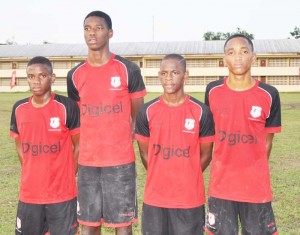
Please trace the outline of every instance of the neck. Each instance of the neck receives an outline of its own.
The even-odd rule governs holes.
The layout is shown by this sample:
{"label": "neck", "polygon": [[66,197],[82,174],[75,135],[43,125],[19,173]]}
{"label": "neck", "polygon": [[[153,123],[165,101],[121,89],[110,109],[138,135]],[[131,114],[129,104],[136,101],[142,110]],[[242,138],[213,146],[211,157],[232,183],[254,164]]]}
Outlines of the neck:
{"label": "neck", "polygon": [[184,103],[186,98],[186,94],[182,93],[183,94],[168,94],[164,93],[162,96],[162,98],[164,101],[168,106],[172,106],[175,107],[180,105]]}
{"label": "neck", "polygon": [[247,90],[251,88],[255,85],[255,79],[252,78],[250,74],[249,76],[229,76],[226,83],[229,88],[233,90],[240,91]]}
{"label": "neck", "polygon": [[36,96],[34,95],[31,100],[31,102],[33,106],[38,108],[43,107],[47,104],[48,104],[51,99],[52,96],[51,93],[52,92],[48,93],[43,96]]}
{"label": "neck", "polygon": [[103,51],[93,51],[89,50],[88,57],[87,59],[90,65],[95,66],[101,66],[107,63],[111,57],[112,55],[112,54],[109,50]]}

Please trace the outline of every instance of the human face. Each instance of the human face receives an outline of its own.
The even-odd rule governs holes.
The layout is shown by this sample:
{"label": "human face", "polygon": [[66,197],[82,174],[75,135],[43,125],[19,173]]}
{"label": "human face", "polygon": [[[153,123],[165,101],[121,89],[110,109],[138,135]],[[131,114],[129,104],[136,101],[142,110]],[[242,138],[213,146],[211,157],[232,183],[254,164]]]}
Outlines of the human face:
{"label": "human face", "polygon": [[183,93],[183,89],[184,83],[188,76],[182,65],[178,60],[174,59],[166,59],[162,61],[158,75],[164,90],[165,95],[166,94],[176,94]]}
{"label": "human face", "polygon": [[50,73],[49,69],[46,65],[40,64],[31,64],[33,65],[28,66],[26,71],[27,73],[27,80],[33,95],[40,96],[42,96],[48,93],[51,93],[51,86],[55,79],[55,77]]}
{"label": "human face", "polygon": [[251,51],[251,47],[247,40],[241,37],[237,37],[230,40],[227,44],[225,48],[224,64],[228,67],[229,71],[230,74],[235,75],[240,75],[242,76],[247,74],[250,75],[251,73],[251,64],[255,61],[256,57],[255,55],[256,54]]}
{"label": "human face", "polygon": [[110,37],[111,38],[113,34],[113,33],[112,29],[108,29],[107,25],[104,18],[102,18],[95,16],[91,16],[86,19],[84,23],[84,36],[86,43],[90,50],[100,50],[106,47],[108,47]]}

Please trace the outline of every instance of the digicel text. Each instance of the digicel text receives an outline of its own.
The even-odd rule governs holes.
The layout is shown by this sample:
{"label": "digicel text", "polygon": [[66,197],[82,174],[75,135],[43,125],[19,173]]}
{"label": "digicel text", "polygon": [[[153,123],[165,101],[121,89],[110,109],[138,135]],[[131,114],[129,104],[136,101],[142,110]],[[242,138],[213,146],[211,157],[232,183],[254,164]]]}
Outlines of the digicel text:
{"label": "digicel text", "polygon": [[169,147],[162,146],[158,144],[154,144],[153,146],[154,150],[154,155],[157,155],[162,154],[162,157],[165,159],[169,159],[169,158],[174,156],[177,157],[183,157],[187,158],[191,157],[189,155],[190,146],[184,149],[178,148],[173,147],[175,146]]}
{"label": "digicel text", "polygon": [[59,140],[57,143],[50,145],[40,143],[38,144],[22,143],[23,153],[25,154],[31,151],[31,155],[34,156],[38,156],[41,154],[46,154],[51,153],[51,154],[60,152],[61,145]]}
{"label": "digicel text", "polygon": [[100,104],[96,106],[92,106],[88,104],[82,104],[82,115],[89,115],[93,117],[98,117],[102,114],[106,114],[117,113],[123,112],[122,106],[122,102],[119,102],[121,103],[110,105],[103,105],[101,102]]}

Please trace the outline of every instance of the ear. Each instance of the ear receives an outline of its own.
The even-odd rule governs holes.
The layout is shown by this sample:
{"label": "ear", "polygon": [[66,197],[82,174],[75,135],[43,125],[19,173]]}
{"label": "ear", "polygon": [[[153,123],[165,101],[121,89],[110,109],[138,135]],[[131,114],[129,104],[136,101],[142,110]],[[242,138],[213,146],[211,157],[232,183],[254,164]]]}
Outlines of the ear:
{"label": "ear", "polygon": [[109,33],[107,34],[109,34],[109,38],[112,38],[113,36],[113,29],[109,29]]}
{"label": "ear", "polygon": [[189,70],[187,69],[184,74],[184,86],[186,84],[189,77]]}
{"label": "ear", "polygon": [[55,82],[56,78],[56,74],[54,72],[51,77],[51,84],[53,84]]}
{"label": "ear", "polygon": [[257,58],[256,53],[253,53],[252,62],[251,60],[252,64],[256,62],[257,60]]}
{"label": "ear", "polygon": [[224,67],[227,67],[227,63],[226,62],[225,57],[223,57],[223,63]]}

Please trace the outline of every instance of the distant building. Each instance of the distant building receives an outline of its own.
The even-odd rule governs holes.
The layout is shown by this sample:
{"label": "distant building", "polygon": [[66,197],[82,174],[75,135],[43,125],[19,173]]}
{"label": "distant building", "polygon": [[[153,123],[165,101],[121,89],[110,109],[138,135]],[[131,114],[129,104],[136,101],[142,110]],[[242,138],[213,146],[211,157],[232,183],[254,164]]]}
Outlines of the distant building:
{"label": "distant building", "polygon": [[[121,43],[111,43],[110,48],[113,53],[118,54],[136,63],[141,69],[144,80],[148,91],[161,91],[161,87],[157,76],[160,63],[163,56],[170,53],[177,53],[183,55],[187,60],[187,66],[190,75],[185,90],[189,92],[204,91],[207,84],[211,81],[219,79],[228,75],[227,69],[223,64],[223,49],[224,41],[186,41],[184,42],[143,42]],[[87,53],[87,48],[85,44],[43,44],[39,45],[0,45],[0,91],[23,91],[28,90],[28,86],[26,78],[26,64],[33,56],[44,56],[50,59],[53,64],[54,72],[57,78],[54,84],[54,90],[66,91],[66,76],[68,71],[73,67],[86,59]],[[253,41],[258,60],[253,64],[252,73],[259,80],[277,87],[279,91],[289,92],[290,91],[300,91],[300,39],[282,39],[278,40],[255,40]],[[14,70],[16,74],[16,86],[10,89],[10,81]]]}

